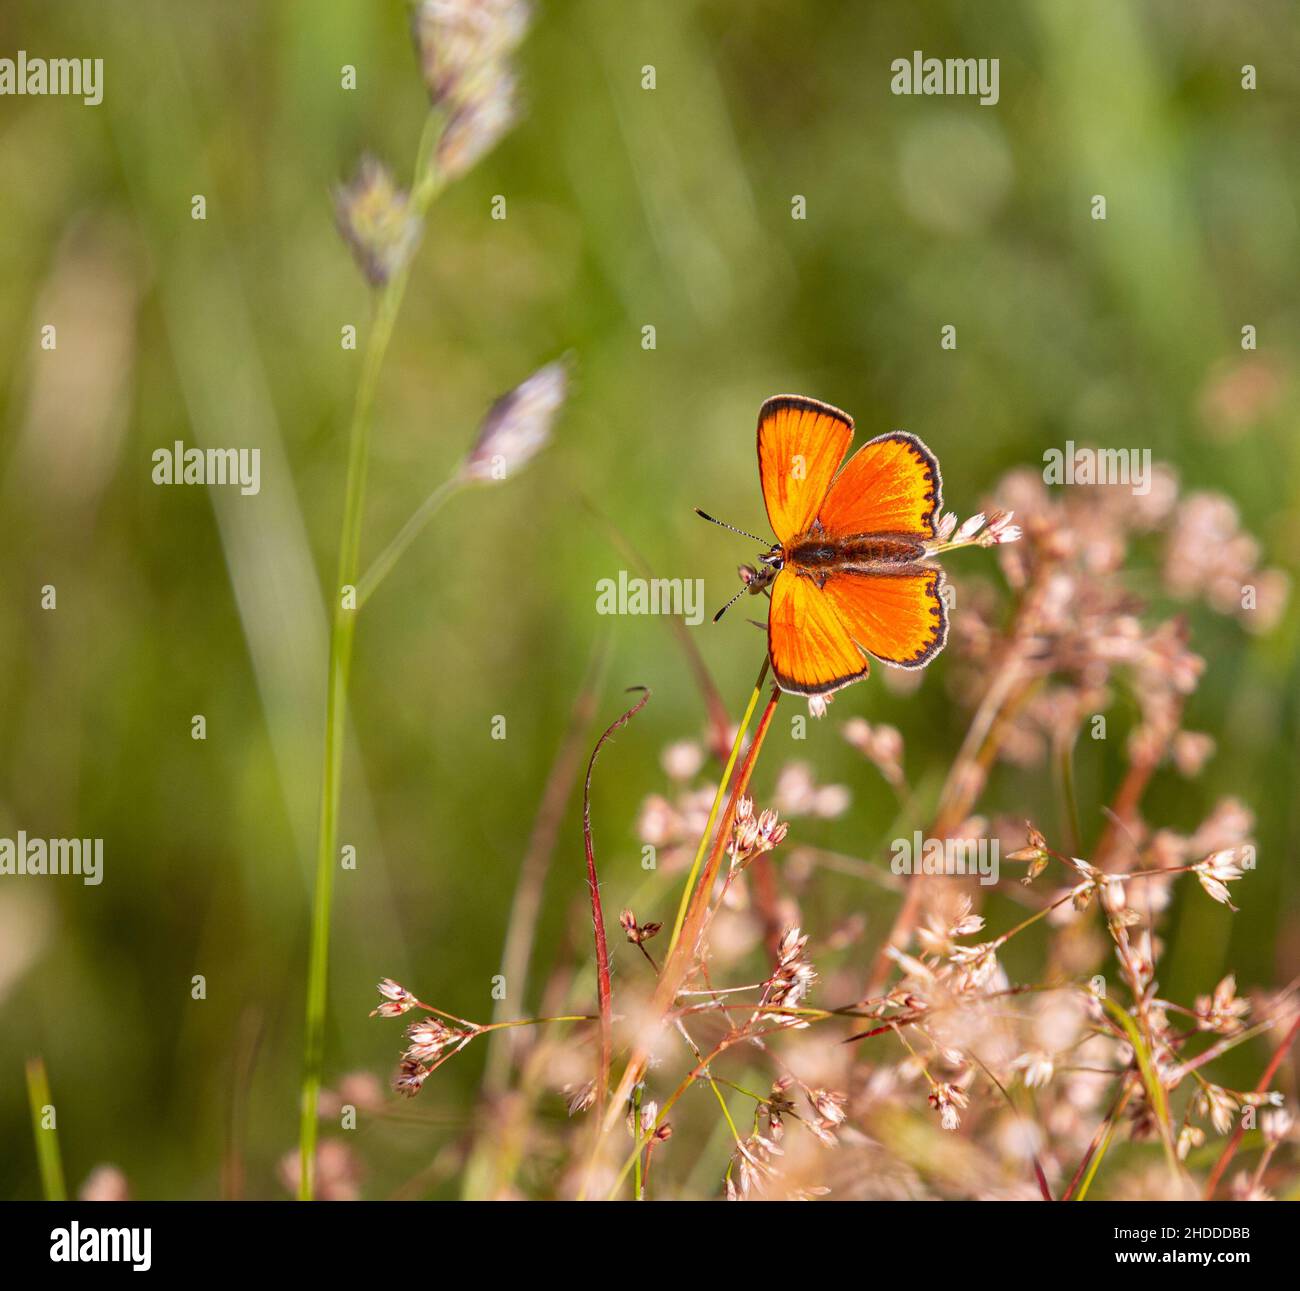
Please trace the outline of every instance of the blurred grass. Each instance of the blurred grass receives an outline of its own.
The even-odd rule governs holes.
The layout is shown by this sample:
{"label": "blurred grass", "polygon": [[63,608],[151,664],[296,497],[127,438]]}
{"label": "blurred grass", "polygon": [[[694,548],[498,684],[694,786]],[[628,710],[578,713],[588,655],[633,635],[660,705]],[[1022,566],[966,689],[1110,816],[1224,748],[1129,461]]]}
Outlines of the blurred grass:
{"label": "blurred grass", "polygon": [[66,1201],[66,1188],[59,1148],[56,1119],[50,1117],[51,1099],[48,1077],[43,1061],[39,1058],[32,1058],[26,1064],[26,1079],[35,1153],[39,1167],[42,1195],[47,1201]]}
{"label": "blurred grass", "polygon": [[[572,347],[578,387],[552,450],[508,486],[455,499],[367,607],[358,638],[343,837],[358,846],[359,870],[338,875],[328,1073],[392,1065],[397,1034],[364,1017],[386,973],[459,1014],[486,1019],[515,877],[543,785],[598,631],[594,586],[625,563],[579,502],[591,495],[664,576],[705,578],[708,606],[723,602],[750,547],[696,521],[693,504],[761,532],[751,427],[763,396],[796,389],[848,407],[865,435],[903,425],[940,453],[950,506],[968,514],[1002,472],[1069,438],[1150,447],[1192,486],[1227,490],[1274,562],[1297,574],[1300,492],[1296,436],[1298,35],[1287,6],[1185,3],[838,5],[589,2],[544,5],[522,55],[529,106],[523,125],[438,205],[389,357],[375,430],[364,559],[372,558],[463,450],[486,403],[544,360]],[[403,165],[425,109],[401,5],[15,3],[0,11],[0,52],[104,57],[106,102],[0,99],[0,272],[0,597],[0,831],[104,836],[106,882],[0,883],[0,1127],[8,1144],[29,1142],[21,1058],[42,1051],[59,1092],[63,1152],[73,1187],[102,1159],[122,1166],[139,1196],[216,1194],[243,1027],[265,1019],[246,1106],[247,1192],[280,1196],[274,1164],[292,1146],[325,659],[322,598],[340,522],[345,422],[358,371],[338,329],[366,323],[366,291],[334,231],[328,191],[365,149]],[[1175,997],[1207,990],[1230,964],[1243,985],[1284,983],[1300,969],[1296,869],[1299,673],[1296,608],[1264,639],[1193,607],[1193,642],[1211,662],[1187,723],[1221,740],[1200,782],[1160,775],[1146,804],[1150,819],[1191,830],[1220,794],[1237,793],[1257,809],[1261,860],[1233,916],[1190,891],[1179,900],[1160,986]],[[697,693],[663,622],[616,619],[608,690],[647,683],[655,696],[594,792],[608,908],[643,883],[632,823],[665,743],[704,726]],[[807,831],[812,841],[870,856],[896,810],[835,731],[856,712],[901,726],[912,781],[928,784],[961,738],[940,660],[913,699],[859,686],[789,751],[855,789],[851,814]],[[443,1070],[399,1126],[365,1127],[380,1196],[422,1168],[467,1120],[483,1057],[471,1050]],[[261,495],[152,487],[149,454],[174,440],[262,447]],[[1001,58],[1001,104],[890,96],[889,61],[914,50]],[[1207,380],[1234,360],[1249,321],[1284,393],[1229,439],[1200,410]],[[583,881],[577,813],[570,809],[547,889],[533,972],[544,977]],[[763,646],[740,616],[696,635],[733,713],[744,701]],[[1118,775],[1124,730],[1077,753],[1085,839]],[[1051,818],[1046,776],[1000,768],[988,796],[996,808]],[[874,887],[827,873],[809,918],[861,907],[876,931],[888,921]],[[37,1162],[25,1147],[0,1159],[0,1193],[38,1195]],[[1106,224],[1087,217],[1092,193],[1108,195]],[[58,323],[59,350],[38,349],[43,323]],[[1239,89],[1244,62],[1259,65],[1259,90]],[[941,352],[938,328],[952,322],[960,348]],[[357,91],[338,88],[342,64],[358,66]],[[58,611],[38,609],[44,584],[58,586]],[[189,739],[193,713],[207,715],[207,742]],[[508,219],[488,218],[493,195],[507,196]]]}

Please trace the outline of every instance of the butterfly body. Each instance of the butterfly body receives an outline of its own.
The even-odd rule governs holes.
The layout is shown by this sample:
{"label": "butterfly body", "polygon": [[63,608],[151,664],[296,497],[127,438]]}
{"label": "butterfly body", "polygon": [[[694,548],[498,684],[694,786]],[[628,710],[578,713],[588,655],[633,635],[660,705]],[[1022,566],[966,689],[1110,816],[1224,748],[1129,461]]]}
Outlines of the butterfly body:
{"label": "butterfly body", "polygon": [[943,647],[948,629],[941,570],[926,559],[942,497],[938,462],[921,440],[903,431],[888,432],[869,441],[845,462],[853,431],[852,419],[837,408],[799,396],[778,396],[763,403],[758,419],[758,458],[764,499],[777,543],[760,557],[760,568],[748,575],[747,590],[771,595],[768,629],[770,659],[778,685],[790,692],[812,695],[827,694],[867,675],[871,656],[898,667],[917,668],[929,662]]}
{"label": "butterfly body", "polygon": [[823,585],[829,576],[852,573],[888,575],[891,571],[924,560],[925,542],[905,535],[869,534],[834,537],[826,534],[815,521],[812,531],[795,539],[783,552],[783,565]]}

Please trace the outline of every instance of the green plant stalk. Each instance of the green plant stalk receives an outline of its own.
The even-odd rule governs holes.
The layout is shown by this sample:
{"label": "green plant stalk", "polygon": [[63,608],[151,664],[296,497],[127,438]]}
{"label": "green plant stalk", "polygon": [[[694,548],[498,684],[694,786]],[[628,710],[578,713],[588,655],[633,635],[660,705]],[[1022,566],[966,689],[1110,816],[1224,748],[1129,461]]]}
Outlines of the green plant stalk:
{"label": "green plant stalk", "polygon": [[719,1104],[724,1118],[737,1145],[742,1145],[743,1141],[728,1108],[725,1097],[722,1093],[716,1081],[706,1072],[706,1078]]}
{"label": "green plant stalk", "polygon": [[1116,1119],[1110,1119],[1107,1124],[1102,1140],[1088,1167],[1086,1174],[1074,1199],[1078,1202],[1084,1202],[1102,1161],[1106,1154],[1113,1138],[1116,1123]]}
{"label": "green plant stalk", "polygon": [[681,896],[665,962],[671,958],[678,942],[705,853],[712,837],[716,820],[750,723],[760,697],[770,662],[766,654],[721,776],[704,830]]}
{"label": "green plant stalk", "polygon": [[[758,724],[752,744],[738,772],[709,853],[683,920],[679,944],[666,955],[651,1007],[661,1018],[666,1018],[693,960],[695,945],[707,913],[709,893],[735,814],[739,799],[747,787],[782,692],[775,686]],[[628,1059],[615,1095],[602,1123],[596,1130],[592,1156],[581,1194],[584,1200],[592,1179],[592,1172],[605,1140],[617,1122],[620,1108],[630,1099],[633,1087],[643,1074],[649,1054],[644,1045],[637,1044]],[[738,751],[743,741],[747,720],[738,731],[734,747]],[[755,689],[761,688],[770,661],[765,659]],[[620,1178],[626,1178],[626,1168]]]}
{"label": "green plant stalk", "polygon": [[[605,1198],[613,1201],[633,1167],[637,1155],[648,1145],[654,1134],[665,1122],[670,1111],[710,1064],[724,1052],[749,1038],[739,1033],[732,1033],[721,1040],[710,1053],[687,1074],[660,1109],[654,1123],[644,1132],[639,1124],[635,1127],[634,1137],[635,1145],[633,1151],[624,1161]],[[780,1027],[757,1033],[759,1037],[775,1033]]]}
{"label": "green plant stalk", "polygon": [[[299,1144],[300,1155],[299,1200],[312,1200],[315,1189],[315,1163],[328,991],[328,960],[335,857],[338,837],[347,698],[355,632],[356,609],[344,607],[343,588],[355,584],[359,562],[371,426],[379,377],[407,285],[410,260],[389,279],[380,295],[366,347],[350,427],[344,511],[340,540],[337,580],[333,588],[317,863],[311,920]],[[430,163],[439,119],[431,113],[422,134],[411,203],[413,216],[422,220],[441,183]]]}
{"label": "green plant stalk", "polygon": [[[718,1080],[713,1076],[706,1063],[702,1072],[718,1102],[724,1119],[738,1147],[743,1147],[743,1143],[729,1110]],[[698,1063],[705,1063],[704,1056],[679,1019],[677,1023],[678,1028]],[[634,1140],[640,1132],[640,1121],[638,1117],[634,1123]],[[643,1087],[638,1085],[638,1091]]]}
{"label": "green plant stalk", "polygon": [[35,1146],[41,1179],[43,1196],[48,1201],[66,1201],[66,1188],[56,1127],[45,1128],[41,1123],[43,1107],[52,1106],[47,1074],[43,1059],[36,1057],[26,1062],[26,1080]]}
{"label": "green plant stalk", "polygon": [[1169,1126],[1169,1109],[1165,1090],[1139,1027],[1131,1016],[1111,999],[1102,995],[1101,1000],[1104,1007],[1123,1028],[1135,1053],[1142,1081],[1160,1130],[1161,1142],[1172,1177],[1182,1188],[1182,1178]]}
{"label": "green plant stalk", "polygon": [[433,490],[369,567],[356,585],[356,602],[358,611],[365,604],[378,586],[446,501],[467,483],[459,470]]}

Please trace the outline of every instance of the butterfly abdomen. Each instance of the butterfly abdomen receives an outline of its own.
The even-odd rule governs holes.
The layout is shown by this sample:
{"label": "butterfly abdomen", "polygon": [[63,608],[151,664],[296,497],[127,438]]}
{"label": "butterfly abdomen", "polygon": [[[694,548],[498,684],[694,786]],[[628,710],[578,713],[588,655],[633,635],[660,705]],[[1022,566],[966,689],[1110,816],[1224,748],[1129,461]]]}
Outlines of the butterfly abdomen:
{"label": "butterfly abdomen", "polygon": [[786,563],[810,569],[831,569],[849,566],[868,566],[912,563],[924,558],[925,542],[910,536],[877,534],[857,535],[845,538],[831,538],[824,534],[810,534],[793,542],[784,554]]}

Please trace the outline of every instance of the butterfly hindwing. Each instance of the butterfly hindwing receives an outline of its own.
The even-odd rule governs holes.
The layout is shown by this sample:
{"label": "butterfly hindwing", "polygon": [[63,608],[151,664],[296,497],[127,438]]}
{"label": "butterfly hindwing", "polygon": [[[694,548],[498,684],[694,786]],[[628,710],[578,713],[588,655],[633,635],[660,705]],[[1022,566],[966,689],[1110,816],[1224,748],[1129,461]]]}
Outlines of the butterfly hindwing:
{"label": "butterfly hindwing", "polygon": [[914,535],[929,539],[935,534],[935,519],[941,504],[941,479],[937,459],[921,440],[907,432],[895,431],[877,436],[863,445],[845,465],[831,485],[817,516],[830,535],[841,536],[871,533]]}
{"label": "butterfly hindwing", "polygon": [[886,573],[838,572],[827,580],[821,593],[833,608],[839,624],[859,647],[886,663],[906,668],[924,667],[944,646],[947,634],[947,614],[942,592],[942,574],[939,569],[913,565]]}
{"label": "butterfly hindwing", "polygon": [[760,479],[769,520],[777,538],[783,545],[808,530],[820,509],[853,436],[853,421],[847,414],[831,406],[804,397],[784,395],[768,399],[760,408],[757,433]]}
{"label": "butterfly hindwing", "polygon": [[848,684],[869,672],[869,662],[857,647],[845,623],[823,589],[811,580],[787,568],[778,573],[772,586],[768,623],[769,653],[775,677],[783,690],[803,694],[824,694]]}

